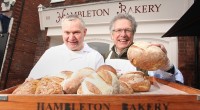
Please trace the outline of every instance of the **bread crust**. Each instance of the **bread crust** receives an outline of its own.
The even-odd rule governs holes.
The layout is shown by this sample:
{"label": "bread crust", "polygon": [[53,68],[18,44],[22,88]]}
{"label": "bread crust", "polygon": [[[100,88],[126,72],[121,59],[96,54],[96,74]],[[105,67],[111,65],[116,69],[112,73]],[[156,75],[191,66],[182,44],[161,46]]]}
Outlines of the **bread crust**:
{"label": "bread crust", "polygon": [[51,76],[53,77],[43,77],[38,83],[38,85],[36,89],[35,94],[64,94],[64,93],[60,84],[63,79],[60,79],[62,78]]}
{"label": "bread crust", "polygon": [[150,44],[151,43],[145,42],[135,42],[134,44],[129,47],[127,54],[127,56],[131,63],[135,66],[141,69],[151,71],[156,70],[162,67],[167,64],[168,60],[168,58],[166,54],[161,50],[162,49],[158,47]]}
{"label": "bread crust", "polygon": [[93,83],[86,81],[86,85],[87,85],[89,91],[95,94],[102,94],[102,93]]}
{"label": "bread crust", "polygon": [[120,85],[120,89],[119,94],[133,94],[134,92],[131,86],[129,86],[131,85],[126,83],[126,82],[119,80]]}
{"label": "bread crust", "polygon": [[99,71],[95,74],[93,74],[89,76],[87,76],[81,84],[81,85],[78,90],[77,94],[101,94],[105,95],[118,94],[119,92],[119,83],[118,79],[116,75],[110,71],[106,70],[102,70],[100,71]]}
{"label": "bread crust", "polygon": [[31,94],[35,94],[35,93],[39,80],[31,79],[33,80],[26,81],[17,87],[12,93],[13,94],[24,94],[22,95]]}
{"label": "bread crust", "polygon": [[140,71],[135,71],[137,72],[130,72],[122,75],[119,79],[119,80],[127,83],[133,90],[133,91],[138,92],[145,92],[149,91],[149,90],[151,86],[150,80],[148,78],[144,73]]}
{"label": "bread crust", "polygon": [[110,71],[116,75],[117,75],[116,69],[114,68],[110,65],[103,65],[99,67],[96,71],[96,72],[105,71],[105,70]]}
{"label": "bread crust", "polygon": [[88,67],[81,69],[76,72],[72,74],[70,78],[64,80],[61,84],[65,93],[68,94],[77,94],[77,91],[83,80],[88,76],[92,74],[95,74],[96,73],[95,70],[89,67]]}

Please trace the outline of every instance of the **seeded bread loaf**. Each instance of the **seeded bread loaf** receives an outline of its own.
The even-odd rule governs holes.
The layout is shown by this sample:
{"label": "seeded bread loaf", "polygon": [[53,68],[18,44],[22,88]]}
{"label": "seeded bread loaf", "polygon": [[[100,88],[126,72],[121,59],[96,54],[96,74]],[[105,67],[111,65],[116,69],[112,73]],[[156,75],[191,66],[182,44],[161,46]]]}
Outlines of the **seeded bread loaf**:
{"label": "seeded bread loaf", "polygon": [[35,94],[36,89],[37,87],[37,83],[38,85],[39,80],[33,80],[35,79],[27,81],[26,81],[17,87],[12,93],[13,94],[25,94],[23,95],[30,94]]}
{"label": "seeded bread loaf", "polygon": [[44,77],[39,81],[36,89],[35,94],[64,94],[64,93],[60,84],[63,80],[62,78],[52,76],[50,77]]}

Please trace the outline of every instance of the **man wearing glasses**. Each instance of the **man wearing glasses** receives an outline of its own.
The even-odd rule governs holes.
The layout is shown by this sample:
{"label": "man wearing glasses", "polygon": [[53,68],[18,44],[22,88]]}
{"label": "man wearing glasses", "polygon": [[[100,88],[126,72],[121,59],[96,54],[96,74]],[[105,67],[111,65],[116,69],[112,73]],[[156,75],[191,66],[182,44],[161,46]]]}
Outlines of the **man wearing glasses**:
{"label": "man wearing glasses", "polygon": [[[128,14],[119,14],[113,18],[110,24],[111,39],[113,40],[114,44],[110,51],[106,56],[106,58],[105,63],[112,66],[117,70],[118,74],[121,74],[125,73],[129,71],[135,71],[139,70],[139,69],[133,66],[130,62],[127,57],[127,53],[128,49],[133,43],[134,35],[136,31],[137,25],[135,18]],[[184,80],[181,72],[172,64],[171,64],[169,60],[169,63],[163,67],[155,71],[147,71],[147,73],[149,76],[153,76],[170,81],[184,84]],[[167,53],[166,49],[165,49],[164,45],[160,44],[152,44],[160,47],[163,51],[163,52]]]}

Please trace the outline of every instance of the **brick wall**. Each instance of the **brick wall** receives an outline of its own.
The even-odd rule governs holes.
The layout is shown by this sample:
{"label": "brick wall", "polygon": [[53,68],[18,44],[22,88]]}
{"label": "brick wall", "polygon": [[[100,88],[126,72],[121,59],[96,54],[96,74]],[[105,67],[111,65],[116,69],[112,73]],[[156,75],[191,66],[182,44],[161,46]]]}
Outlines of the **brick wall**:
{"label": "brick wall", "polygon": [[[31,69],[43,53],[47,48],[49,44],[49,38],[46,34],[47,30],[43,31],[40,30],[39,22],[38,9],[38,5],[41,4],[45,6],[46,7],[54,7],[74,4],[78,4],[92,2],[103,1],[101,0],[67,0],[66,2],[62,2],[53,4],[50,4],[50,0],[16,0],[16,2],[13,8],[13,13],[14,21],[11,33],[8,47],[8,51],[1,76],[0,85],[0,89],[4,89],[22,83],[28,75]],[[194,39],[191,37],[179,37],[178,39],[179,53],[178,55],[179,59],[179,68],[182,72],[185,78],[185,85],[194,86],[195,82],[194,81]],[[22,16],[20,16],[20,15],[22,11]]]}
{"label": "brick wall", "polygon": [[12,17],[14,18],[14,22],[13,24],[7,51],[5,62],[3,66],[3,70],[1,74],[0,87],[0,89],[3,89],[11,87],[22,83],[28,75],[31,69],[41,56],[47,48],[49,44],[49,37],[45,35],[47,31],[41,31],[40,28],[39,24],[38,7],[40,3],[46,7],[53,7],[67,5],[73,4],[77,4],[89,2],[95,2],[95,0],[92,1],[86,0],[79,0],[62,2],[58,3],[50,4],[50,0],[33,0],[35,1],[27,0],[17,0],[13,8],[12,9],[13,12]]}
{"label": "brick wall", "polygon": [[32,1],[28,0],[17,0],[13,8],[12,9],[13,13],[12,16],[14,20],[10,36],[10,38],[8,46],[6,58],[2,73],[1,75],[0,88],[3,89],[22,83],[29,73],[34,64],[34,60],[36,51],[36,48],[38,44],[38,40],[42,35],[40,29],[39,23],[38,8],[37,8],[39,4],[45,3],[45,1],[41,0],[36,0]]}
{"label": "brick wall", "polygon": [[[191,86],[194,87],[196,83],[197,84],[199,83],[195,82],[195,50],[194,37],[180,37],[178,38],[178,42],[179,50],[178,55],[179,61],[178,59],[179,64],[179,68],[183,74],[185,81],[185,85]],[[199,69],[197,70],[200,71]],[[199,68],[200,68],[199,66],[198,69]]]}

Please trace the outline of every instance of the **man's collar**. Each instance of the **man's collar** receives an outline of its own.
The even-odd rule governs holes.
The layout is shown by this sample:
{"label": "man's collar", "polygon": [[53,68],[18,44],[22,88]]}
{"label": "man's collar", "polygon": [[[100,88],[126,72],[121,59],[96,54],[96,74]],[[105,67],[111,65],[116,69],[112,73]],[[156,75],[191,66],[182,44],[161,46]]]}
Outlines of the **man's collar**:
{"label": "man's collar", "polygon": [[[82,44],[84,45],[82,49],[79,51],[73,51],[75,52],[90,52],[92,50],[88,45],[87,43]],[[64,44],[63,43],[64,48],[65,46],[68,51],[72,51],[73,50],[71,50]]]}
{"label": "man's collar", "polygon": [[114,46],[111,48],[112,51],[119,55],[121,55],[125,53],[126,51],[127,53],[128,48],[134,43],[131,43],[128,47],[124,48],[120,54],[117,53],[116,45],[112,45]]}

